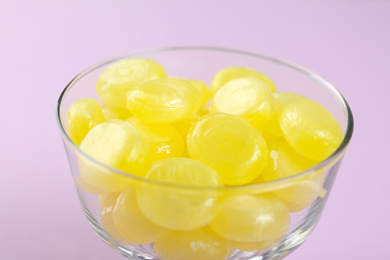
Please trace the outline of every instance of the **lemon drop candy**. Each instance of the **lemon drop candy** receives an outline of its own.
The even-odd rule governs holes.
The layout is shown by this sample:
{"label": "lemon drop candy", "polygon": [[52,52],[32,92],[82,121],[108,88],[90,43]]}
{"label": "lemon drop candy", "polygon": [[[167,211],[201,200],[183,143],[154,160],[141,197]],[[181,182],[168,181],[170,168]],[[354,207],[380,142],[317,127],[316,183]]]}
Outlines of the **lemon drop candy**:
{"label": "lemon drop candy", "polygon": [[316,102],[306,99],[301,99],[291,103],[282,111],[279,119],[281,130],[288,143],[299,153],[312,160],[321,161],[327,158],[334,153],[341,143],[343,138],[343,131],[340,125],[330,112]]}
{"label": "lemon drop candy", "polygon": [[139,85],[128,92],[127,108],[136,118],[145,123],[172,123],[189,117],[200,108],[201,94],[196,87],[189,82],[185,80],[173,78],[163,78],[149,81]]}
{"label": "lemon drop candy", "polygon": [[152,60],[139,58],[134,58],[132,59],[123,59],[107,67],[99,76],[96,83],[96,91],[99,99],[109,106],[115,107],[126,108],[127,96],[127,92],[136,86],[146,81],[166,77],[165,69],[158,63]]}
{"label": "lemon drop candy", "polygon": [[157,225],[150,221],[143,215],[138,206],[136,199],[136,191],[135,186],[132,186],[127,189],[121,192],[116,202],[115,207],[112,214],[113,222],[120,235],[126,238],[130,242],[128,243],[134,245],[141,244],[147,244],[153,242],[161,235],[168,230],[165,229]]}
{"label": "lemon drop candy", "polygon": [[[222,196],[215,188],[221,187],[222,183],[216,171],[196,160],[185,158],[168,158],[154,163],[145,177],[146,181],[141,184],[137,197],[138,204],[141,210],[148,219],[157,224],[168,229],[181,230],[190,230],[198,228],[208,224],[215,216],[218,212],[221,204]],[[147,180],[165,182],[161,184],[150,182]]]}
{"label": "lemon drop candy", "polygon": [[263,195],[247,195],[243,194],[241,195],[227,196],[224,201],[221,211],[213,220],[210,224],[210,226],[216,234],[231,240],[242,242],[274,241],[286,234],[289,228],[290,220],[289,212],[287,206],[280,200],[274,196],[269,194]]}
{"label": "lemon drop candy", "polygon": [[[272,181],[281,179],[295,175],[304,171],[316,165],[318,162],[306,158],[298,153],[288,144],[284,138],[280,138],[269,146],[270,155],[268,164],[262,175],[264,181]],[[275,187],[274,195],[286,202],[292,212],[298,211],[310,205],[321,193],[323,189],[324,174],[319,171],[294,179],[293,179],[286,183],[282,183],[280,188]]]}
{"label": "lemon drop candy", "polygon": [[236,78],[228,82],[221,87],[219,89],[215,94],[212,100],[210,108],[210,112],[215,113],[222,112],[237,115],[245,119],[253,125],[259,131],[263,130],[270,120],[273,110],[270,90],[264,82],[256,78],[248,76],[250,77],[242,77]]}
{"label": "lemon drop candy", "polygon": [[113,220],[113,211],[115,207],[116,201],[120,193],[105,193],[100,195],[99,194],[98,200],[99,204],[101,207],[101,223],[105,231],[114,239],[119,242],[123,244],[131,244],[131,242],[127,238],[120,234],[118,230],[115,226]]}
{"label": "lemon drop candy", "polygon": [[107,105],[103,105],[103,111],[104,117],[106,121],[113,119],[117,119],[124,120],[130,117],[131,115],[131,114],[128,110],[124,108],[112,107]]}
{"label": "lemon drop candy", "polygon": [[201,98],[200,105],[203,106],[206,104],[211,96],[211,92],[209,88],[206,85],[206,84],[199,80],[186,79],[190,82],[190,83],[196,87],[201,94]]}
{"label": "lemon drop candy", "polygon": [[156,240],[153,248],[160,259],[167,260],[220,260],[227,259],[233,252],[233,243],[222,237],[216,235],[208,226],[190,231],[170,231],[164,234]]}
{"label": "lemon drop candy", "polygon": [[216,73],[211,82],[211,91],[213,94],[217,92],[219,88],[229,81],[236,78],[249,76],[257,78],[263,81],[267,85],[271,92],[275,92],[276,90],[274,82],[266,75],[254,69],[245,67],[229,67],[221,70]]}
{"label": "lemon drop candy", "polygon": [[286,106],[294,101],[301,99],[304,99],[305,97],[299,94],[288,92],[274,92],[276,93],[272,93],[273,107],[273,111],[272,116],[268,124],[265,129],[268,135],[269,134],[273,135],[276,137],[281,137],[282,133],[280,127],[279,118],[281,113]]}
{"label": "lemon drop candy", "polygon": [[173,157],[181,157],[183,154],[185,148],[185,144],[183,138],[177,130],[173,126],[169,125],[147,125],[143,123],[133,116],[126,120],[131,123],[138,131],[143,137],[145,141],[149,147],[149,152],[148,157],[149,163],[159,160],[168,158]]}
{"label": "lemon drop candy", "polygon": [[[147,147],[139,133],[130,123],[120,120],[113,119],[102,123],[91,129],[80,145],[82,151],[99,162],[129,173],[141,176],[145,174],[144,169],[145,159],[148,152]],[[131,179],[113,171],[96,162],[81,156],[79,158],[80,178],[91,186],[95,187],[106,192],[117,192],[126,189],[131,183]]]}
{"label": "lemon drop candy", "polygon": [[263,137],[252,125],[242,118],[235,115],[219,113],[212,113],[204,116],[190,129],[187,140],[188,150],[191,158],[197,159],[210,166],[216,170],[225,184],[230,185],[242,185],[248,183],[257,177],[262,172],[266,165],[268,154],[267,146]]}
{"label": "lemon drop candy", "polygon": [[66,128],[67,128],[70,139],[77,145],[79,145],[91,128],[95,126],[100,123],[104,122],[105,120],[103,113],[101,104],[95,100],[91,98],[86,98],[75,101],[70,107],[67,114]]}

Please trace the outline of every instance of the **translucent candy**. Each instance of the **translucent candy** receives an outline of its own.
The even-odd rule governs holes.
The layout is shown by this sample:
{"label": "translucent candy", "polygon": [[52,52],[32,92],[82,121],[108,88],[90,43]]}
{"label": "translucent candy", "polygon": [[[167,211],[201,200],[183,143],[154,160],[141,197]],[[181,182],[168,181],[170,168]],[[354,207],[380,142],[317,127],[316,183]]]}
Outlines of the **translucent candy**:
{"label": "translucent candy", "polygon": [[151,80],[166,77],[166,73],[163,67],[158,63],[152,60],[135,58],[133,59],[126,59],[118,61],[107,68],[100,74],[96,84],[96,89],[99,99],[109,106],[114,107],[126,108],[127,96],[127,92],[141,83]]}
{"label": "translucent candy", "polygon": [[201,81],[197,80],[191,80],[187,79],[187,81],[188,81],[192,84],[197,88],[200,93],[201,91],[201,100],[200,105],[203,106],[206,104],[211,96],[211,92],[207,86],[206,85],[206,84]]}
{"label": "translucent candy", "polygon": [[149,147],[149,152],[148,157],[149,163],[159,160],[174,157],[179,157],[183,156],[185,145],[183,138],[177,130],[173,126],[169,125],[147,125],[143,123],[134,117],[130,117],[127,121],[131,123],[138,131],[144,138]]}
{"label": "translucent candy", "polygon": [[204,106],[205,107],[202,107],[194,113],[191,117],[177,122],[173,124],[171,124],[175,127],[185,140],[187,140],[187,136],[190,129],[201,117],[209,113],[209,108]]}
{"label": "translucent candy", "polygon": [[216,113],[203,116],[190,130],[187,142],[189,153],[193,159],[197,159],[214,168],[218,173],[225,184],[232,185],[240,185],[248,183],[257,177],[262,172],[266,165],[268,153],[266,144],[261,134],[251,125],[245,120],[235,115]]}
{"label": "translucent candy", "polygon": [[[262,175],[263,179],[266,181],[272,181],[292,176],[310,168],[317,164],[317,162],[306,158],[299,154],[282,138],[280,138],[269,146],[270,155],[268,164]],[[324,178],[324,174],[320,172],[313,172],[313,173],[291,181],[288,187],[279,189],[274,192],[275,195],[288,203],[291,212],[299,211],[308,206],[319,196],[323,189],[322,187]]]}
{"label": "translucent candy", "polygon": [[316,102],[306,99],[300,99],[289,104],[282,112],[280,116],[280,125],[283,135],[291,146],[302,155],[312,160],[321,161],[327,158],[334,153],[341,143],[343,138],[343,132],[341,127],[337,120],[323,107]]}
{"label": "translucent candy", "polygon": [[154,249],[156,253],[161,259],[176,260],[223,260],[228,258],[233,252],[232,243],[221,237],[216,235],[209,227],[203,227],[198,229],[190,231],[171,231],[163,235],[157,239],[154,245]]}
{"label": "translucent candy", "polygon": [[99,196],[98,200],[101,207],[101,222],[104,229],[112,238],[119,242],[123,244],[131,244],[131,241],[127,239],[127,238],[120,234],[113,221],[113,212],[115,207],[116,201],[120,193],[106,193]]}
{"label": "translucent candy", "polygon": [[262,251],[267,249],[273,246],[279,242],[283,237],[279,237],[281,238],[276,238],[273,240],[267,240],[256,242],[247,242],[233,241],[234,243],[234,247],[242,251],[255,252]]}
{"label": "translucent candy", "polygon": [[130,244],[136,245],[137,244],[145,244],[154,242],[160,235],[167,231],[167,230],[155,224],[150,221],[143,215],[138,206],[136,198],[136,190],[134,187],[130,187],[130,188],[122,192],[119,196],[116,202],[115,208],[112,213],[113,221],[118,232],[128,240]]}
{"label": "translucent candy", "polygon": [[130,117],[131,115],[131,114],[127,109],[123,108],[111,107],[107,105],[104,105],[103,108],[103,113],[106,121],[113,119],[117,119],[124,120]]}
{"label": "translucent candy", "polygon": [[136,117],[141,121],[147,123],[172,123],[183,119],[188,118],[200,108],[201,94],[195,86],[185,80],[173,78],[166,78],[149,81],[139,85],[130,91],[128,93],[127,109]]}
{"label": "translucent candy", "polygon": [[[93,158],[102,163],[121,170],[140,176],[144,175],[145,160],[147,153],[147,147],[142,138],[135,128],[128,122],[113,119],[100,124],[91,129],[80,145],[81,150]],[[89,185],[107,192],[117,192],[127,188],[131,184],[131,179],[123,175],[114,172],[80,155],[79,159],[80,177]]]}
{"label": "translucent candy", "polygon": [[80,145],[81,142],[87,134],[91,128],[105,121],[104,116],[102,111],[102,107],[99,102],[91,98],[86,98],[75,101],[70,107],[67,114],[67,118],[66,127],[68,131],[68,134],[71,139],[76,145]]}
{"label": "translucent candy", "polygon": [[279,119],[281,111],[289,104],[294,101],[300,99],[304,99],[305,97],[301,95],[295,93],[285,92],[274,92],[276,93],[272,93],[273,105],[273,113],[271,118],[265,129],[266,132],[277,137],[281,137],[282,133],[280,127]]}
{"label": "translucent candy", "polygon": [[287,232],[289,228],[290,220],[289,213],[286,205],[274,196],[270,195],[238,195],[226,197],[221,211],[217,216],[210,224],[211,227],[215,233],[228,239],[241,242],[249,242],[272,241],[273,244],[276,239],[284,236]]}
{"label": "translucent candy", "polygon": [[231,80],[219,88],[213,98],[211,103],[210,112],[218,113],[219,112],[237,115],[245,119],[255,127],[259,131],[263,130],[270,120],[273,112],[271,96],[270,90],[264,82],[256,78],[248,76],[250,77],[241,77]]}
{"label": "translucent candy", "polygon": [[222,198],[218,191],[210,189],[196,189],[198,187],[217,187],[221,186],[221,181],[217,173],[211,167],[204,165],[199,161],[185,158],[170,158],[155,162],[145,178],[151,180],[161,181],[175,185],[193,186],[195,189],[178,188],[174,186],[149,183],[146,182],[142,183],[137,197],[138,203],[141,210],[148,219],[157,224],[166,228],[177,230],[192,230],[203,226],[209,223],[219,211]]}
{"label": "translucent candy", "polygon": [[240,67],[231,67],[220,70],[217,74],[216,74],[212,80],[211,85],[211,91],[212,93],[216,93],[219,88],[229,81],[235,78],[242,77],[251,76],[259,79],[265,82],[271,91],[271,92],[275,92],[276,90],[275,86],[273,82],[269,77],[258,71],[250,68]]}

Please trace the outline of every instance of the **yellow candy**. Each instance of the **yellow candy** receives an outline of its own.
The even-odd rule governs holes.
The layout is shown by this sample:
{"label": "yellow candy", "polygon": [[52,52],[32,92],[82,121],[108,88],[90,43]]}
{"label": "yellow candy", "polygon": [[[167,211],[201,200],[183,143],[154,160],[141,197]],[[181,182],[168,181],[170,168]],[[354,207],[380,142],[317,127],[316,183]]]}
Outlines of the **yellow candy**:
{"label": "yellow candy", "polygon": [[68,132],[69,136],[73,142],[77,145],[79,145],[91,128],[105,121],[104,117],[100,103],[93,99],[89,98],[86,98],[75,101],[70,107],[67,114],[67,121],[66,125]]}
{"label": "yellow candy", "polygon": [[257,177],[262,172],[266,165],[268,153],[266,144],[260,133],[251,125],[245,120],[235,115],[214,113],[202,117],[190,130],[187,142],[189,153],[193,159],[197,159],[214,168],[218,173],[225,184],[232,185],[240,185],[248,183]]}
{"label": "yellow candy", "polygon": [[275,92],[276,90],[275,86],[273,82],[269,77],[265,75],[260,72],[250,68],[240,67],[230,67],[221,70],[216,74],[212,80],[211,85],[211,89],[212,93],[216,93],[219,88],[229,81],[235,78],[242,77],[251,76],[259,79],[265,82],[271,91],[271,92]]}
{"label": "yellow candy", "polygon": [[171,125],[146,125],[134,117],[130,117],[127,121],[131,123],[139,132],[144,138],[149,147],[149,152],[148,159],[150,163],[163,159],[174,157],[181,157],[183,154],[185,148],[185,144],[183,139],[179,132]]}
{"label": "yellow candy", "polygon": [[234,247],[242,251],[255,252],[257,252],[265,250],[277,244],[283,237],[279,237],[281,238],[276,238],[274,239],[256,242],[246,242],[234,241]]}
{"label": "yellow candy", "polygon": [[196,87],[201,94],[201,100],[200,105],[203,106],[206,104],[211,96],[211,92],[207,86],[202,81],[196,80],[189,80],[188,78],[187,82],[188,81]]}
{"label": "yellow candy", "polygon": [[103,108],[103,113],[106,121],[113,119],[119,119],[124,120],[130,117],[131,115],[131,114],[127,109],[123,108],[111,107],[107,105],[104,105]]}
{"label": "yellow candy", "polygon": [[191,117],[177,122],[172,125],[178,130],[178,131],[184,139],[185,140],[187,140],[187,136],[190,129],[201,117],[209,113],[209,111],[208,107],[202,107],[194,113]]}
{"label": "yellow candy", "polygon": [[[141,176],[145,174],[144,169],[145,160],[147,153],[147,147],[142,138],[135,128],[128,122],[113,119],[100,124],[91,129],[80,145],[81,150],[93,158],[102,163],[129,173]],[[114,172],[94,162],[82,157],[79,157],[80,178],[91,186],[93,186],[106,192],[117,192],[127,188],[131,183],[131,179],[123,175]]]}
{"label": "yellow candy", "polygon": [[221,211],[217,216],[210,224],[211,227],[215,233],[228,239],[241,242],[249,242],[272,241],[284,236],[287,232],[289,228],[290,219],[288,210],[286,205],[275,197],[271,195],[238,195],[226,197]]}
{"label": "yellow candy", "polygon": [[232,242],[229,242],[225,239],[217,235],[208,227],[203,227],[198,229],[190,231],[171,231],[158,238],[155,243],[153,248],[156,253],[161,259],[168,260],[223,260],[228,258],[233,252]]}
{"label": "yellow candy", "polygon": [[119,193],[106,193],[99,196],[98,200],[101,207],[101,222],[104,229],[112,238],[119,242],[123,244],[131,244],[131,241],[119,233],[118,229],[115,226],[113,220],[113,212],[115,207],[116,201],[119,195]]}
{"label": "yellow candy", "polygon": [[276,93],[272,93],[273,105],[273,113],[271,118],[268,124],[265,129],[266,132],[277,137],[281,137],[282,135],[279,122],[280,113],[287,105],[296,100],[306,98],[303,96],[295,93],[285,92],[274,92]]}
{"label": "yellow candy", "polygon": [[99,99],[109,106],[122,108],[126,108],[127,92],[141,83],[151,80],[166,77],[166,73],[163,67],[158,63],[154,61],[146,59],[135,58],[133,59],[126,59],[118,61],[107,68],[100,74],[96,84],[96,89]]}
{"label": "yellow candy", "polygon": [[185,158],[170,158],[155,162],[145,177],[146,179],[160,181],[182,186],[195,187],[195,189],[179,188],[175,188],[174,186],[148,183],[146,182],[142,183],[137,198],[139,207],[146,217],[155,223],[166,228],[177,230],[192,230],[203,226],[209,223],[215,216],[219,210],[222,198],[218,191],[210,189],[196,189],[196,187],[221,187],[221,181],[217,173],[211,167],[204,165],[199,161]]}
{"label": "yellow candy", "polygon": [[183,119],[188,118],[200,108],[201,94],[195,86],[188,82],[189,81],[173,78],[166,78],[149,81],[139,85],[130,91],[128,93],[127,109],[136,117],[141,121],[147,123],[172,123]]}
{"label": "yellow candy", "polygon": [[[262,175],[263,179],[266,181],[272,181],[292,176],[310,168],[317,164],[317,162],[306,158],[299,154],[282,138],[281,138],[269,146],[270,155],[268,164]],[[322,191],[322,187],[324,178],[324,174],[318,172],[290,181],[291,182],[289,187],[276,190],[274,194],[281,199],[287,202],[291,211],[298,211],[310,205],[319,195]]]}
{"label": "yellow candy", "polygon": [[130,187],[130,188],[122,192],[119,196],[116,202],[115,208],[112,214],[113,222],[118,232],[128,240],[130,244],[134,245],[139,244],[146,244],[154,242],[160,235],[167,231],[167,230],[155,224],[150,221],[143,215],[138,206],[136,199],[136,190],[134,187]]}
{"label": "yellow candy", "polygon": [[248,76],[249,77],[241,77],[231,80],[219,88],[213,98],[211,103],[210,112],[215,113],[219,112],[237,115],[245,119],[250,123],[258,130],[263,130],[270,120],[273,110],[270,90],[264,82],[256,78]]}
{"label": "yellow candy", "polygon": [[343,130],[338,122],[324,107],[313,101],[306,99],[300,99],[289,104],[282,112],[280,116],[280,124],[281,130],[288,143],[297,151],[304,156],[312,160],[321,161],[327,158],[334,153],[341,143],[343,138]]}

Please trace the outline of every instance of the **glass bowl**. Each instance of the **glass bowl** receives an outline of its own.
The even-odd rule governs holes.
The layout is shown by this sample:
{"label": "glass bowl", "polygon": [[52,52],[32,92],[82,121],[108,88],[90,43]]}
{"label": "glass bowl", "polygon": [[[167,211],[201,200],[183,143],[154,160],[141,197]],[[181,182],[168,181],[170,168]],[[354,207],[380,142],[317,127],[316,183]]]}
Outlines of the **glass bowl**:
{"label": "glass bowl", "polygon": [[[209,47],[170,47],[123,54],[98,63],[85,70],[75,77],[63,91],[58,101],[57,120],[61,132],[74,181],[84,213],[95,232],[112,248],[122,255],[129,259],[280,259],[285,257],[306,240],[319,220],[330,193],[344,154],[352,136],[353,128],[353,119],[351,111],[343,96],[327,81],[315,73],[291,62],[269,56],[232,49]],[[65,127],[67,112],[72,103],[83,98],[93,98],[98,100],[95,89],[96,80],[102,71],[110,65],[122,59],[135,57],[151,59],[161,63],[169,74],[176,77],[196,79],[209,83],[216,72],[224,68],[241,66],[255,69],[269,76],[274,82],[278,91],[298,93],[320,104],[330,111],[340,124],[345,135],[341,145],[330,157],[311,168],[296,175],[279,180],[234,187],[230,186],[220,188],[180,186],[158,181],[147,180],[132,174],[115,169],[101,163],[82,151],[70,138]],[[95,170],[109,173],[126,180],[129,184],[124,192],[130,193],[133,199],[133,207],[126,214],[136,222],[134,215],[140,214],[135,198],[142,188],[151,193],[155,192],[164,198],[197,198],[199,208],[193,210],[191,214],[206,207],[220,207],[224,203],[245,203],[246,199],[256,197],[276,199],[281,200],[288,209],[288,218],[283,224],[277,223],[270,229],[260,227],[259,231],[264,239],[257,242],[237,241],[217,235],[212,231],[232,229],[222,217],[210,228],[207,223],[191,231],[158,230],[157,235],[142,223],[132,223],[119,227],[113,219],[113,213],[119,207],[117,201],[122,187],[112,193],[104,193],[85,183],[79,176],[85,165]],[[285,194],[298,189],[307,189],[314,190],[304,204],[283,199]],[[135,241],[124,235],[120,228],[128,229],[136,235]],[[272,214],[257,218],[260,226],[267,222]],[[180,209],[167,208],[173,219],[179,214]],[[140,238],[149,232],[153,233],[154,238]],[[250,220],[249,213],[243,218],[243,228],[247,227],[244,219]],[[188,254],[188,250],[203,251],[198,254]],[[265,202],[259,201],[260,212]],[[278,228],[284,231],[278,233]]]}

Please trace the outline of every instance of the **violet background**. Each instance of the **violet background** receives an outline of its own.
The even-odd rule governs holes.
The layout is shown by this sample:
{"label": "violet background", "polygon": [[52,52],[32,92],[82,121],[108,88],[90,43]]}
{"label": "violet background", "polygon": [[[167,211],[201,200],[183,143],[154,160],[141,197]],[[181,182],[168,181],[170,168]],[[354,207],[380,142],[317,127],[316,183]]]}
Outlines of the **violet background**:
{"label": "violet background", "polygon": [[85,68],[103,59],[125,52],[154,47],[177,45],[205,45],[229,47],[274,55],[291,60],[315,71],[334,84],[349,102],[355,117],[355,131],[329,200],[318,226],[306,242],[286,259],[292,260],[313,259],[390,259],[389,241],[390,221],[389,185],[390,181],[389,158],[390,107],[388,103],[390,94],[390,0],[282,1],[207,1],[203,0],[191,1],[119,1],[75,1],[19,1],[3,0],[0,4],[0,141],[0,259],[123,259],[101,241],[88,224],[79,204],[55,117],[56,102],[62,90],[73,77]]}

